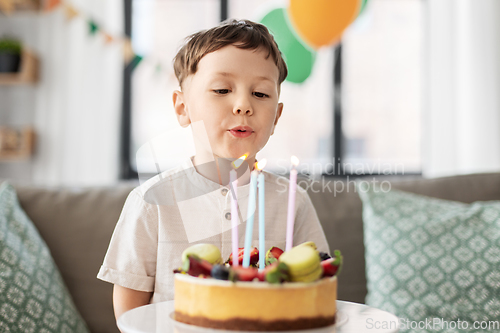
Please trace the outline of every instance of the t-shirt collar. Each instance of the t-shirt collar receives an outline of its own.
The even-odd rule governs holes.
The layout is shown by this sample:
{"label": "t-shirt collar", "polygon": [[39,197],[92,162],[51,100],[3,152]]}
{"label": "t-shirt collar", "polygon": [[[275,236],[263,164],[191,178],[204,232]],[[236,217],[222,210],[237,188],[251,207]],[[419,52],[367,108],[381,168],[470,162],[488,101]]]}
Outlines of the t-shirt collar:
{"label": "t-shirt collar", "polygon": [[[187,171],[188,178],[193,184],[195,186],[203,190],[206,190],[208,194],[214,190],[212,189],[219,187],[220,189],[225,188],[229,189],[229,187],[221,185],[203,176],[197,172],[194,166],[193,161],[193,155],[182,164],[182,168]],[[250,185],[249,183],[244,185],[238,186],[237,193],[237,198],[244,198],[248,196],[249,192]]]}

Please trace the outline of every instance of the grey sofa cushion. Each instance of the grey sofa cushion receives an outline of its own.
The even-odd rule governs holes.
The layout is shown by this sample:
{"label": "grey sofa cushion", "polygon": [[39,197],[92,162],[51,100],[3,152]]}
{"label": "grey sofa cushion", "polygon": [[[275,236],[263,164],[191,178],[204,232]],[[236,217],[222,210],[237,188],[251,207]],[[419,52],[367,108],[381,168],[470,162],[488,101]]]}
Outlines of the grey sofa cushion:
{"label": "grey sofa cushion", "polygon": [[[381,191],[376,186],[359,193],[363,203],[363,213],[366,253],[368,294],[366,300],[369,305],[388,311],[402,318],[417,322],[431,318],[435,318],[449,322],[460,320],[471,323],[475,321],[487,321],[500,315],[500,273],[498,269],[500,262],[500,216],[500,201],[479,201],[469,204],[428,197],[393,189],[389,192]],[[401,327],[401,331],[408,331]]]}
{"label": "grey sofa cushion", "polygon": [[112,285],[99,280],[96,276],[104,257],[113,231],[126,197],[133,187],[128,185],[110,188],[74,189],[38,188],[18,186],[16,188],[22,207],[30,217],[48,246],[66,284],[80,313],[87,323],[91,332],[117,332],[112,305]]}
{"label": "grey sofa cushion", "polygon": [[14,188],[6,182],[0,184],[0,332],[48,332],[59,333],[64,332],[89,333],[85,323],[76,309],[71,296],[64,284],[63,280],[46,244],[25,212],[21,208]]}
{"label": "grey sofa cushion", "polygon": [[[331,249],[340,249],[344,257],[344,265],[339,278],[339,286],[338,295],[339,299],[362,303],[364,303],[367,291],[366,287],[364,247],[363,240],[362,205],[351,178],[349,183],[344,179],[328,177],[324,181],[330,181],[331,192],[322,190],[321,186],[314,186],[308,191],[312,201],[315,206]],[[423,195],[468,203],[479,201],[500,200],[500,172],[490,174],[478,174],[429,179],[411,176],[405,177],[397,176],[376,178],[378,182],[386,180],[390,182],[391,186],[401,190]],[[335,181],[342,182],[345,187],[343,191],[334,192],[333,184]],[[374,177],[365,177],[358,179],[372,182]],[[336,188],[341,189],[342,185],[338,183]]]}

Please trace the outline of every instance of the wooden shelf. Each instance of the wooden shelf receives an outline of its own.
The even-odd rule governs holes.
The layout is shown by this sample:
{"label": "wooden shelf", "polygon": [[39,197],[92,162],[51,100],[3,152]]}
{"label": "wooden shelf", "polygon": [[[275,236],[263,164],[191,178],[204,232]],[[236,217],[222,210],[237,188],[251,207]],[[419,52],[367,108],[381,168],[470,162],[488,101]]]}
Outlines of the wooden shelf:
{"label": "wooden shelf", "polygon": [[33,53],[28,50],[23,49],[21,57],[20,69],[19,72],[13,73],[0,73],[0,85],[11,85],[30,84],[35,84],[38,80],[38,59]]}
{"label": "wooden shelf", "polygon": [[33,155],[35,143],[35,133],[33,127],[27,127],[21,130],[15,130],[11,128],[0,128],[0,141],[3,139],[6,140],[8,135],[12,135],[13,131],[17,132],[16,139],[13,141],[17,141],[14,148],[10,147],[6,147],[0,142],[0,162],[9,161],[26,161]]}
{"label": "wooden shelf", "polygon": [[0,11],[7,15],[14,13],[12,12],[25,11],[39,11],[41,8],[41,0],[0,0]]}

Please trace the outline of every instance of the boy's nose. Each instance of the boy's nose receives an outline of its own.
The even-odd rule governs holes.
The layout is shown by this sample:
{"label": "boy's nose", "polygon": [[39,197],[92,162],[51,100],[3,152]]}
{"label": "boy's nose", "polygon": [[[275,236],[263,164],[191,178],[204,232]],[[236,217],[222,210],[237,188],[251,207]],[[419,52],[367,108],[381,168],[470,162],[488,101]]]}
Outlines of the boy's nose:
{"label": "boy's nose", "polygon": [[249,101],[244,98],[240,98],[235,104],[233,110],[233,114],[247,115],[250,116],[253,114],[253,111]]}
{"label": "boy's nose", "polygon": [[[248,115],[249,116],[253,114],[253,110],[252,112],[251,108],[235,108],[233,111],[234,114]],[[243,111],[244,110],[246,111]]]}

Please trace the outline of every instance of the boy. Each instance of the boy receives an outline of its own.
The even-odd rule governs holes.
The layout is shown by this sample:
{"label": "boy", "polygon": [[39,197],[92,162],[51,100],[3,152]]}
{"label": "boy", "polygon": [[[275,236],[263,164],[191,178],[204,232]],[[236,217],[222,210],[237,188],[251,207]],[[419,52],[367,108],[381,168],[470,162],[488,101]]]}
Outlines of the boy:
{"label": "boy", "polygon": [[[231,251],[230,193],[228,189],[230,162],[247,153],[246,166],[238,169],[238,199],[241,216],[245,216],[248,203],[249,173],[256,161],[256,154],[263,148],[274,131],[282,112],[283,104],[278,102],[280,86],[287,74],[286,66],[275,41],[264,26],[250,21],[229,20],[214,28],[193,34],[174,59],[174,68],[181,89],[173,93],[174,107],[180,126],[193,126],[196,155],[177,168],[163,172],[132,191],[125,204],[97,278],[114,284],[113,301],[116,319],[125,311],[145,304],[173,299],[173,269],[181,266],[181,252],[195,243],[211,243],[220,248],[223,258],[227,259]],[[285,243],[288,190],[284,191],[282,185],[288,181],[265,171],[266,193],[266,249],[275,246],[285,249]],[[313,240],[320,251],[329,252],[328,246],[313,206],[306,192],[298,187],[296,201],[296,215],[294,231],[294,245]],[[246,224],[244,218],[239,225],[239,247],[243,246]],[[253,247],[258,244],[258,211],[255,215]]]}

